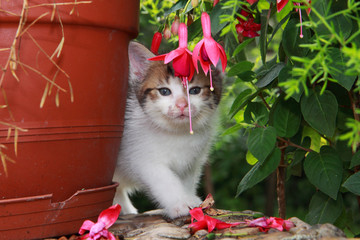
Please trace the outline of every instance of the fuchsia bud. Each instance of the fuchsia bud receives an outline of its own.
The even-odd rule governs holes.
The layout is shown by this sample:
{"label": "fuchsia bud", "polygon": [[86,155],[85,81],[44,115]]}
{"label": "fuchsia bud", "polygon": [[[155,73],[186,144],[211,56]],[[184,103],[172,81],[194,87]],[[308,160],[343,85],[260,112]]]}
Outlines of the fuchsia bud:
{"label": "fuchsia bud", "polygon": [[163,31],[163,36],[166,40],[170,39],[171,35],[171,32],[169,27],[166,23],[164,30]]}
{"label": "fuchsia bud", "polygon": [[175,18],[172,24],[171,28],[171,32],[174,36],[178,35],[178,31],[180,23],[180,18],[177,16],[175,16]]}
{"label": "fuchsia bud", "polygon": [[153,37],[150,51],[156,55],[158,54],[158,50],[161,43],[162,38],[162,34],[160,32],[156,32]]}
{"label": "fuchsia bud", "polygon": [[220,1],[218,0],[214,0],[213,5],[214,6]]}

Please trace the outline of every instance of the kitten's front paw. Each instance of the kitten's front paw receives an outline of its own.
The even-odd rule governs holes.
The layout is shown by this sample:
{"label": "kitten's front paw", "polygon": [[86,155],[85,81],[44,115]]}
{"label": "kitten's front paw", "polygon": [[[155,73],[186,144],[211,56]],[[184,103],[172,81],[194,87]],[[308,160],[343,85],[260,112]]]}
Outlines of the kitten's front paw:
{"label": "kitten's front paw", "polygon": [[195,196],[192,196],[187,199],[188,200],[181,201],[165,209],[166,211],[167,216],[173,219],[176,218],[183,216],[189,215],[189,210],[195,207],[198,207],[202,202],[199,197]]}

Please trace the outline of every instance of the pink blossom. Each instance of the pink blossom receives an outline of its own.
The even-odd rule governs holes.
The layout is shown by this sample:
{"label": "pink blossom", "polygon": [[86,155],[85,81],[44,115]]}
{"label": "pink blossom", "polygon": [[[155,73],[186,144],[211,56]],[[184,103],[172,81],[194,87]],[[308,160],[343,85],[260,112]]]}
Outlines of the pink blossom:
{"label": "pink blossom", "polygon": [[178,31],[180,24],[180,20],[179,16],[175,16],[174,20],[171,26],[171,32],[174,36],[178,35]]}
{"label": "pink blossom", "polygon": [[119,215],[121,210],[121,205],[117,204],[101,212],[98,218],[98,221],[95,223],[89,220],[85,220],[81,227],[78,234],[83,235],[86,231],[90,232],[83,236],[80,238],[82,239],[97,240],[103,237],[107,239],[113,240],[117,240],[116,239],[113,234],[108,231],[109,227],[114,224],[117,219]]}
{"label": "pink blossom", "polygon": [[288,220],[285,220],[281,218],[273,217],[267,218],[263,217],[252,220],[246,220],[248,226],[251,227],[258,227],[261,232],[267,232],[272,228],[282,231],[286,230],[287,231],[291,228],[295,226],[294,223]]}
{"label": "pink blossom", "polygon": [[192,55],[191,51],[187,47],[187,27],[185,23],[181,23],[179,27],[178,36],[179,34],[179,47],[169,53],[153,57],[148,60],[155,61],[163,60],[165,64],[167,64],[172,61],[174,70],[174,75],[181,79],[184,86],[187,90],[188,102],[189,115],[190,123],[190,131],[191,135],[193,132],[192,128],[191,115],[190,99],[189,92],[188,83],[192,78],[194,74],[195,70],[192,59]]}
{"label": "pink blossom", "polygon": [[165,25],[165,27],[163,31],[163,36],[166,40],[170,39],[171,35],[171,31],[168,25]]}
{"label": "pink blossom", "polygon": [[216,66],[220,58],[222,65],[222,69],[224,72],[227,64],[227,58],[224,50],[221,45],[214,40],[211,35],[211,25],[210,16],[204,11],[201,16],[201,20],[203,32],[203,39],[199,42],[198,42],[193,51],[192,60],[193,58],[193,63],[197,72],[199,72],[197,63],[198,59],[202,68],[206,76],[209,71],[210,73],[210,90],[213,91],[214,89],[212,83],[211,69],[210,66],[211,64]]}

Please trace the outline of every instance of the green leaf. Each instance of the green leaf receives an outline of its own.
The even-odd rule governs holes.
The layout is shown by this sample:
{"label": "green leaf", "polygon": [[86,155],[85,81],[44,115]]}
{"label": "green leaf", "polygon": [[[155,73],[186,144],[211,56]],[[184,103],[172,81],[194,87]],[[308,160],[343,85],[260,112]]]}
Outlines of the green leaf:
{"label": "green leaf", "polygon": [[221,136],[224,136],[229,135],[240,130],[241,129],[243,129],[243,126],[239,124],[237,124],[227,129],[223,132]]}
{"label": "green leaf", "polygon": [[291,56],[304,57],[306,56],[309,50],[308,48],[304,48],[300,47],[300,44],[304,44],[309,42],[308,41],[310,34],[309,30],[307,28],[303,28],[303,38],[300,38],[300,28],[296,25],[300,23],[299,22],[298,18],[294,18],[296,17],[290,19],[285,28],[283,32],[282,39],[283,47],[285,52],[287,56],[291,58]]}
{"label": "green leaf", "polygon": [[234,76],[246,71],[249,71],[253,68],[254,64],[254,63],[247,61],[244,61],[240,62],[231,67],[227,74],[229,77]]}
{"label": "green leaf", "polygon": [[356,166],[360,165],[360,150],[356,152],[353,156],[351,160],[350,168],[352,168]]}
{"label": "green leaf", "polygon": [[344,187],[351,192],[355,194],[360,196],[360,172],[358,172],[352,175],[344,182],[343,187]]}
{"label": "green leaf", "polygon": [[334,223],[339,216],[341,215],[343,208],[343,199],[341,194],[340,193],[336,200],[332,199],[320,192],[316,192],[318,193],[315,193],[310,202],[309,208],[309,212],[306,216],[306,217],[305,221],[310,224],[312,225],[326,223]]}
{"label": "green leaf", "polygon": [[246,160],[249,165],[255,165],[258,161],[258,159],[257,159],[252,155],[250,151],[247,151],[246,156]]}
{"label": "green leaf", "polygon": [[316,130],[323,134],[327,136],[333,136],[335,131],[336,123],[336,119],[338,108],[338,104],[336,98],[332,92],[325,90],[321,96],[319,91],[311,91],[308,97],[304,95],[301,99],[301,110],[304,118],[307,123]]}
{"label": "green leaf", "polygon": [[330,61],[329,66],[330,73],[334,79],[338,81],[339,84],[349,91],[352,87],[355,81],[357,76],[350,76],[345,74],[345,73],[348,68],[346,65],[347,61],[348,63],[349,58],[345,58],[344,54],[341,52],[339,48],[332,48],[328,49],[328,55],[331,59],[331,63]]}
{"label": "green leaf", "polygon": [[310,152],[307,156],[304,162],[304,170],[306,175],[310,182],[318,188],[324,193],[331,197],[331,198],[336,199],[338,194],[343,174],[343,167],[342,162],[337,153],[334,149],[328,146],[324,146],[320,149],[320,153]]}
{"label": "green leaf", "polygon": [[233,118],[237,113],[239,111],[245,107],[249,102],[257,96],[260,91],[260,90],[257,91],[251,94],[252,91],[249,88],[238,95],[236,99],[234,101],[229,112],[230,118]]}
{"label": "green leaf", "polygon": [[298,131],[301,121],[301,111],[299,105],[294,99],[290,98],[287,101],[283,99],[278,102],[271,110],[271,115],[270,113],[271,118],[270,123],[276,130],[277,135],[281,137],[285,137],[289,138],[294,136]]}
{"label": "green leaf", "polygon": [[259,42],[260,40],[260,51],[263,64],[267,63],[266,62],[267,46],[267,36],[268,26],[269,21],[268,14],[269,10],[263,10],[261,13],[261,24],[260,37]]}
{"label": "green leaf", "polygon": [[243,192],[248,189],[252,187],[263,180],[276,170],[280,162],[281,153],[279,149],[275,148],[271,155],[268,157],[264,163],[258,162],[256,164],[243,178],[239,184],[237,190],[237,197]]}
{"label": "green leaf", "polygon": [[[293,78],[292,73],[292,67],[290,66],[284,66],[286,67],[282,68],[278,75],[278,79],[279,83],[287,82],[288,80]],[[299,84],[298,85],[298,92],[294,93],[290,96],[298,102],[300,102],[301,97],[304,91],[304,89],[301,83]]]}
{"label": "green leaf", "polygon": [[251,124],[255,122],[261,126],[265,126],[267,124],[269,117],[269,113],[267,109],[264,105],[264,104],[256,102],[250,102],[247,106],[244,113],[244,121],[247,123]]}
{"label": "green leaf", "polygon": [[273,150],[275,146],[276,140],[276,129],[270,126],[266,128],[257,128],[253,129],[249,135],[248,140],[248,150],[258,159],[260,163],[263,163],[265,160]]}
{"label": "green leaf", "polygon": [[250,38],[248,39],[247,39],[244,41],[239,45],[238,46],[234,51],[232,55],[233,58],[235,56],[244,49],[248,44],[252,42],[255,38]]}
{"label": "green leaf", "polygon": [[262,72],[262,77],[260,77],[256,83],[256,87],[257,86],[260,88],[262,88],[268,85],[278,77],[279,73],[285,65],[285,64],[281,62],[274,65],[269,69],[268,69],[266,73],[264,72]]}

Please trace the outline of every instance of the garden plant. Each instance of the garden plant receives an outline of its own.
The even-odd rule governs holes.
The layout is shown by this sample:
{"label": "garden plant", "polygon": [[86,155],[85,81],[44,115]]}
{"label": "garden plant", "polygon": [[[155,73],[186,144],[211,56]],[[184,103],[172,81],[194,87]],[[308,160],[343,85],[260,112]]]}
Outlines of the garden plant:
{"label": "garden plant", "polygon": [[[227,89],[224,93],[224,100],[232,103],[226,108],[228,121],[233,124],[221,133],[224,138],[241,133],[247,141],[231,143],[246,151],[246,161],[251,166],[245,175],[231,177],[240,182],[234,195],[240,197],[276,172],[276,185],[278,216],[285,219],[286,213],[289,190],[287,184],[296,184],[296,179],[301,176],[310,190],[305,193],[307,207],[305,221],[312,224],[329,222],[339,226],[350,236],[359,235],[360,175],[360,83],[359,79],[360,67],[360,3],[354,0],[239,0],[199,1],[194,0],[162,1],[142,0],[141,5],[142,17],[141,25],[151,26],[143,36],[139,36],[138,40],[144,40],[149,33],[154,34],[152,52],[160,54],[171,51],[178,47],[177,28],[181,23],[186,23],[188,33],[187,46],[190,51],[196,50],[196,44],[203,39],[201,20],[202,13],[207,11],[211,20],[211,37],[223,46],[227,57],[226,78]],[[296,192],[302,200],[302,192]],[[238,163],[237,168],[244,168]]]}

